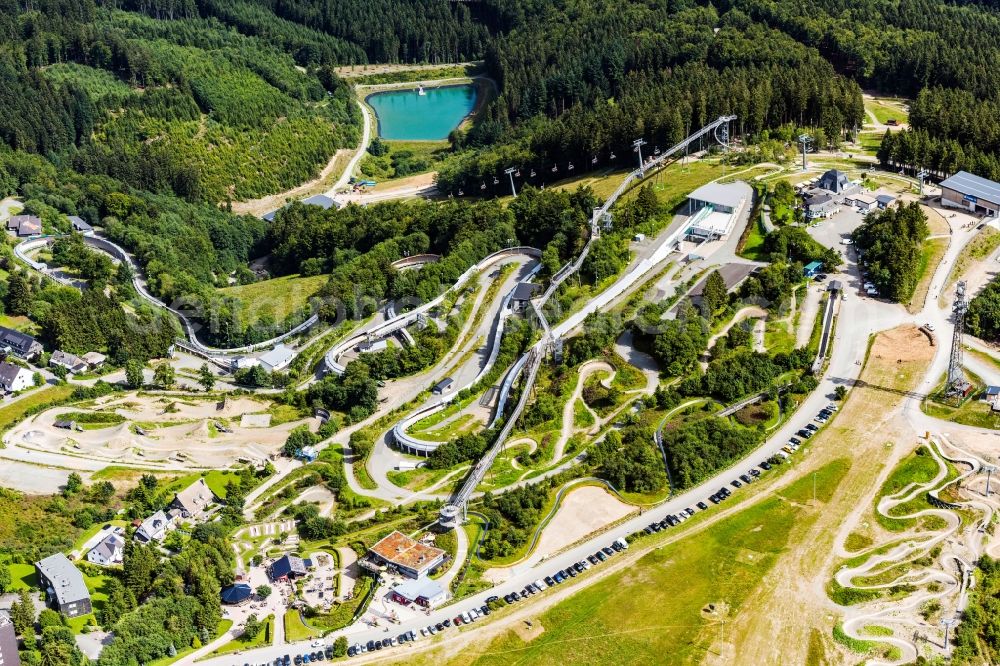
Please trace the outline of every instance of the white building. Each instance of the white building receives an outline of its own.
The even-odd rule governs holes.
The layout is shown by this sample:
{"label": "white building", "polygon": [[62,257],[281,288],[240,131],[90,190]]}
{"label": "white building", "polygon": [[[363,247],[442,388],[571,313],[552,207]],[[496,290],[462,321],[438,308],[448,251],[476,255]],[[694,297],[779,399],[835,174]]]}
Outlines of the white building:
{"label": "white building", "polygon": [[268,372],[280,371],[287,368],[296,355],[294,350],[283,344],[278,344],[271,350],[260,356],[258,360],[260,365]]}
{"label": "white building", "polygon": [[748,201],[748,190],[746,185],[742,183],[721,184],[717,183],[710,183],[698,188],[689,195],[687,209],[690,216],[685,234],[689,238],[709,241],[723,238],[729,235],[736,220],[742,212]]}
{"label": "white building", "polygon": [[32,372],[26,369],[8,362],[0,362],[0,388],[7,392],[17,392],[33,386],[34,382],[34,376]]}
{"label": "white building", "polygon": [[167,530],[170,525],[170,521],[165,513],[162,510],[155,513],[142,522],[136,531],[135,536],[139,541],[147,543],[155,541],[161,541],[166,535]]}
{"label": "white building", "polygon": [[87,553],[87,560],[92,563],[103,566],[115,565],[123,563],[124,541],[117,533],[110,533],[100,542]]}

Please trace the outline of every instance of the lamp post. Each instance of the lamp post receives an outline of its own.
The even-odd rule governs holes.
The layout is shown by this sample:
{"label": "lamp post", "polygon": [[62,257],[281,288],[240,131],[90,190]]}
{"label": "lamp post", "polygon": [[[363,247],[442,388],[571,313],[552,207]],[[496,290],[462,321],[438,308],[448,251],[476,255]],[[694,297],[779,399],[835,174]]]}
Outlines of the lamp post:
{"label": "lamp post", "polygon": [[505,170],[505,172],[509,177],[513,196],[515,199],[517,195],[515,185],[513,178],[513,175],[516,170],[516,167],[510,167]]}
{"label": "lamp post", "polygon": [[642,155],[641,151],[641,147],[647,143],[644,139],[641,138],[634,140],[633,145],[634,149],[638,154],[640,175],[644,177],[644,171]]}

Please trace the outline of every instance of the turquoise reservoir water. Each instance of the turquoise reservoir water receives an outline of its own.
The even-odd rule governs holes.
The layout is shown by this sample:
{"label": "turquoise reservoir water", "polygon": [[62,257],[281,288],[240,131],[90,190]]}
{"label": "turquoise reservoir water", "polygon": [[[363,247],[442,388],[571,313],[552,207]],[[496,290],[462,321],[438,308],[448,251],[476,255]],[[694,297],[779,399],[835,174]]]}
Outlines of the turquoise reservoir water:
{"label": "turquoise reservoir water", "polygon": [[446,138],[474,108],[476,97],[475,87],[469,85],[426,88],[423,96],[413,89],[378,93],[369,96],[366,101],[376,112],[379,125],[379,136],[389,140],[441,140]]}

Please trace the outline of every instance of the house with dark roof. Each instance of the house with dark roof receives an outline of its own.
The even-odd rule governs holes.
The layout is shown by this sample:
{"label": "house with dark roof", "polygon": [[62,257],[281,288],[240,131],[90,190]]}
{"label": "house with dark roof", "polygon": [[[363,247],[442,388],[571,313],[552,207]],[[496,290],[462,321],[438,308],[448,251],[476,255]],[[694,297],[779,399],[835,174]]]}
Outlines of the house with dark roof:
{"label": "house with dark roof", "polygon": [[92,563],[102,566],[108,566],[122,563],[125,543],[121,536],[114,533],[110,533],[92,549],[87,554],[87,560]]}
{"label": "house with dark roof", "polygon": [[63,553],[57,553],[35,563],[40,585],[46,593],[48,603],[60,612],[70,618],[91,613],[93,609],[90,596],[83,575]]}
{"label": "house with dark roof", "polygon": [[0,363],[0,387],[6,392],[14,392],[23,390],[31,387],[34,383],[34,376],[32,372],[26,369],[8,362],[4,361]]}
{"label": "house with dark roof", "polygon": [[539,284],[527,282],[520,282],[515,287],[511,299],[512,309],[516,312],[525,310],[529,305],[531,299],[535,297],[538,292],[541,288]]}
{"label": "house with dark roof", "polygon": [[832,194],[815,194],[805,199],[805,208],[806,218],[811,220],[816,219],[825,218],[835,213],[839,210],[840,206]]}
{"label": "house with dark roof", "polygon": [[833,194],[845,194],[854,189],[853,185],[845,173],[836,169],[830,169],[823,174],[819,179],[816,186]]}
{"label": "house with dark roof", "polygon": [[249,584],[243,583],[236,583],[223,589],[221,593],[221,599],[223,604],[230,605],[242,605],[250,601],[253,595],[253,591]]}
{"label": "house with dark roof", "polygon": [[19,237],[27,237],[35,235],[40,235],[42,232],[42,222],[39,217],[32,215],[15,215],[8,218],[6,226],[7,230],[12,231]]}
{"label": "house with dark roof", "polygon": [[280,581],[298,578],[306,575],[308,571],[305,562],[302,558],[291,555],[285,555],[271,564],[268,569],[268,573],[272,581]]}
{"label": "house with dark roof", "polygon": [[155,513],[143,521],[138,527],[135,533],[135,538],[141,542],[146,543],[162,540],[166,536],[166,532],[170,525],[170,521],[165,512],[161,510]]}
{"label": "house with dark roof", "polygon": [[93,227],[79,216],[67,216],[73,230],[84,235],[93,235]]}
{"label": "house with dark roof", "polygon": [[29,360],[37,356],[43,352],[43,347],[31,335],[5,327],[0,327],[0,349],[8,353],[12,353],[20,358]]}

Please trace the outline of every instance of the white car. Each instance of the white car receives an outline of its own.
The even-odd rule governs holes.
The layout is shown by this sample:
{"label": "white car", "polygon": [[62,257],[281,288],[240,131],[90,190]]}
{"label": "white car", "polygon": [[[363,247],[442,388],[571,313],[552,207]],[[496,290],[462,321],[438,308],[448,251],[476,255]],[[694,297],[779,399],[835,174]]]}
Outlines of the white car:
{"label": "white car", "polygon": [[318,640],[311,642],[311,647],[316,648],[323,647],[324,645],[323,641]]}
{"label": "white car", "polygon": [[926,323],[925,326],[926,329],[930,331],[934,331],[935,329],[935,327],[930,323]]}

